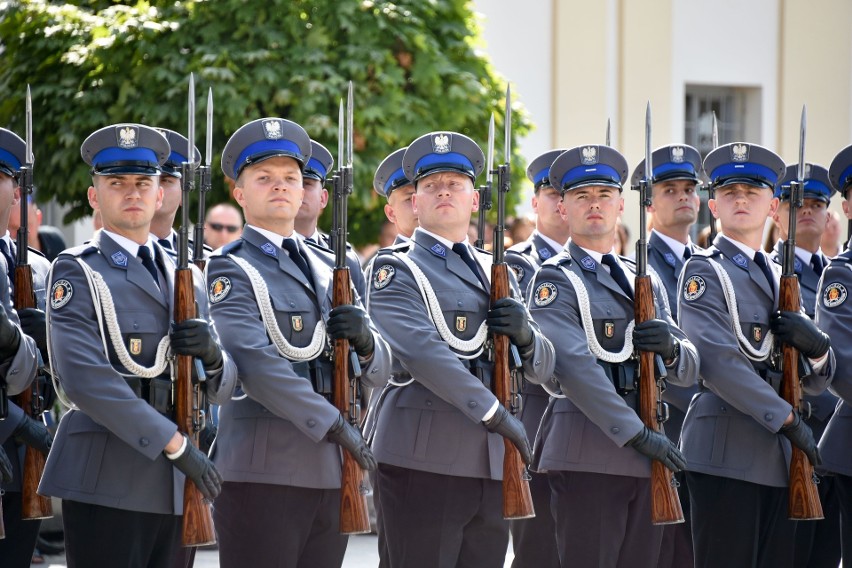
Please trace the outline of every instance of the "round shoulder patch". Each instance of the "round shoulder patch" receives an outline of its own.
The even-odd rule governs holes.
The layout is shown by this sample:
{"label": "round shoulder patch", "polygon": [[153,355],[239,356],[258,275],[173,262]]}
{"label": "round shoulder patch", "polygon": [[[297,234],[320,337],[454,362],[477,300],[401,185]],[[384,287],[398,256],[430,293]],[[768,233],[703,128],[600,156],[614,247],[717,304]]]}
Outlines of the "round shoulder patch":
{"label": "round shoulder patch", "polygon": [[517,264],[509,264],[509,267],[512,269],[516,276],[517,281],[522,281],[525,273],[524,269],[521,265]]}
{"label": "round shoulder patch", "polygon": [[54,283],[51,290],[51,309],[59,309],[68,303],[72,297],[73,293],[73,288],[70,282],[64,278]]}
{"label": "round shoulder patch", "polygon": [[213,280],[210,285],[208,297],[211,304],[214,304],[223,301],[228,296],[232,286],[230,281],[227,277],[221,276]]}
{"label": "round shoulder patch", "polygon": [[844,303],[847,297],[847,290],[845,286],[838,282],[827,284],[823,293],[823,302],[825,307],[830,308],[836,307]]}
{"label": "round shoulder patch", "polygon": [[389,285],[395,274],[395,269],[392,265],[386,264],[378,268],[374,277],[374,289],[379,290]]}
{"label": "round shoulder patch", "polygon": [[545,306],[551,303],[556,299],[558,292],[557,288],[552,282],[543,282],[537,286],[534,295],[534,301],[535,305],[540,307]]}
{"label": "round shoulder patch", "polygon": [[684,285],[683,296],[684,300],[689,301],[693,301],[699,298],[706,290],[706,282],[699,276],[695,275],[687,278]]}

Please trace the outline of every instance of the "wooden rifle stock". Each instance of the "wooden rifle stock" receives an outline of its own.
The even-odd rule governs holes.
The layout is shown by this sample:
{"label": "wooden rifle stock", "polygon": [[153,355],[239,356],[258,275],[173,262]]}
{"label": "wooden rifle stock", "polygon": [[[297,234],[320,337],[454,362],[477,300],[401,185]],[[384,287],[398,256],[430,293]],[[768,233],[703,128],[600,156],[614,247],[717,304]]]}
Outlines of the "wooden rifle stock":
{"label": "wooden rifle stock", "polygon": [[[200,417],[201,399],[198,385],[193,384],[192,376],[193,360],[191,356],[177,355],[175,363],[176,378],[175,383],[175,417],[179,431],[187,436],[192,445],[199,447],[199,433],[202,427]],[[184,546],[196,546],[214,544],[216,540],[210,504],[206,502],[192,480],[186,477],[184,488],[182,542]],[[195,294],[191,267],[175,269],[175,321],[179,322],[196,317]]]}
{"label": "wooden rifle stock", "polygon": [[[503,518],[508,519],[521,519],[534,517],[535,513],[525,467],[518,450],[511,441],[504,437],[503,487]],[[500,403],[511,409],[512,390],[511,386],[512,376],[509,362],[510,358],[510,345],[508,336],[497,334],[492,337],[494,352],[494,365],[492,378],[494,393]],[[494,263],[492,267],[491,304],[502,298],[510,297],[508,267],[507,263]]]}
{"label": "wooden rifle stock", "polygon": [[[672,472],[657,460],[651,460],[651,509],[652,523],[656,525],[665,524],[672,524],[684,522],[684,517]],[[656,432],[661,432],[658,408],[659,396],[655,366],[656,353],[641,351],[639,355],[640,361],[640,417],[646,427]],[[635,278],[635,319],[637,324],[656,318],[654,299],[650,275],[646,274]]]}
{"label": "wooden rifle stock", "polygon": [[[38,485],[43,474],[46,462],[45,456],[39,451],[27,445],[25,452],[22,486],[22,518],[28,520],[49,518],[53,516],[52,504],[50,498],[38,494]],[[28,264],[16,264],[15,269],[14,306],[16,310],[36,307],[33,285],[32,270]],[[30,387],[26,389],[16,397],[16,402],[30,418],[39,420],[41,412],[41,398],[38,391],[38,377],[36,377]]]}
{"label": "wooden rifle stock", "polygon": [[[366,495],[366,488],[364,480],[364,472],[348,450],[342,449],[341,491],[339,533],[344,534],[362,534],[371,532]],[[333,403],[344,418],[352,423],[352,405],[358,403],[350,398],[357,395],[354,379],[350,378],[350,358],[351,354],[349,341],[345,339],[335,339],[333,349]],[[348,267],[337,267],[333,273],[333,307],[351,304],[351,293],[350,276]],[[358,427],[356,419],[354,426]]]}
{"label": "wooden rifle stock", "polygon": [[[816,520],[824,518],[823,512],[814,478],[814,470],[805,453],[796,446],[792,446],[792,452],[789,477],[789,490],[788,513],[789,518],[795,520]],[[784,343],[782,350],[782,370],[783,374],[782,385],[782,398],[791,404],[795,412],[800,412],[802,405],[802,389],[798,370],[799,352],[795,347]],[[795,275],[781,276],[780,286],[779,307],[781,311],[800,312],[799,278]]]}

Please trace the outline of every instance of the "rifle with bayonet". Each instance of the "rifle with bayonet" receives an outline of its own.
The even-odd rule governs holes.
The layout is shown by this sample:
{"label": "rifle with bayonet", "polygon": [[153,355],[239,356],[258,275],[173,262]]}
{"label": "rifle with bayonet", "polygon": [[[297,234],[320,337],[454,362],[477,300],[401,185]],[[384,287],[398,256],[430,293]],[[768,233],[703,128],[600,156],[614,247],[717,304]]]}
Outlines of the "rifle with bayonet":
{"label": "rifle with bayonet", "polygon": [[[640,197],[640,212],[639,235],[636,245],[636,256],[635,299],[634,307],[636,324],[656,318],[656,312],[651,278],[648,272],[648,252],[646,214],[646,207],[651,205],[651,192],[654,181],[651,145],[651,111],[649,102],[646,111],[645,140],[645,174],[639,185]],[[639,385],[640,395],[640,417],[646,427],[656,432],[662,433],[662,425],[668,417],[668,408],[662,399],[663,386],[666,373],[665,366],[660,355],[649,351],[639,351],[640,371]],[[676,487],[673,473],[658,460],[651,460],[651,515],[653,524],[671,524],[685,522]]]}
{"label": "rifle with bayonet", "polygon": [[[511,296],[508,268],[505,258],[504,240],[506,209],[506,197],[511,187],[510,171],[511,153],[511,87],[507,87],[505,107],[504,142],[504,163],[499,166],[497,172],[497,221],[494,229],[490,303],[492,307],[499,300]],[[535,513],[529,486],[529,476],[519,451],[509,439],[504,437],[503,490],[503,518],[508,519],[520,519],[534,517]],[[499,403],[505,406],[513,415],[519,413],[521,401],[515,370],[521,367],[521,361],[516,346],[511,344],[508,336],[494,333],[491,338],[494,364],[492,381],[493,391]],[[493,139],[489,144],[488,166],[492,165]],[[490,169],[487,175],[491,176]]]}
{"label": "rifle with bayonet", "polygon": [[[332,244],[335,260],[333,275],[332,308],[352,304],[350,271],[347,264],[346,247],[348,233],[347,210],[348,196],[353,192],[353,85],[350,81],[347,100],[345,122],[342,100],[339,109],[338,146],[338,169],[333,177]],[[342,454],[341,491],[339,533],[344,534],[358,534],[367,533],[371,531],[366,497],[367,489],[363,471],[351,453],[343,448]],[[360,414],[358,381],[361,375],[361,369],[357,354],[346,339],[334,339],[333,344],[333,403],[345,420],[357,429],[360,421]]]}
{"label": "rifle with bayonet", "polygon": [[474,244],[476,248],[484,249],[485,245],[485,237],[487,221],[487,212],[491,210],[492,206],[492,178],[493,160],[494,138],[494,130],[495,126],[493,114],[492,114],[489,125],[488,144],[488,154],[486,182],[478,188],[480,196],[477,223],[477,238]]}
{"label": "rifle with bayonet", "polygon": [[[799,282],[795,270],[795,260],[797,215],[798,209],[802,207],[804,198],[806,109],[803,105],[801,118],[799,156],[796,181],[791,182],[789,205],[789,226],[787,238],[784,243],[782,257],[782,274],[780,282],[779,307],[780,311],[801,312]],[[793,444],[790,466],[789,484],[788,517],[795,520],[814,520],[823,518],[823,512],[814,478],[814,470],[805,453]],[[784,343],[782,349],[782,397],[793,407],[793,411],[805,416],[801,382],[799,375],[799,351],[791,345]]]}
{"label": "rifle with bayonet", "polygon": [[607,119],[607,122],[605,138],[605,145],[611,147],[611,124],[610,119]]}
{"label": "rifle with bayonet", "polygon": [[206,211],[206,196],[212,188],[212,175],[211,171],[212,155],[213,100],[212,87],[208,92],[206,115],[206,138],[204,163],[198,168],[200,180],[198,203],[198,211],[196,223],[194,229],[194,245],[192,262],[203,272],[206,266],[206,260],[204,256],[204,227]]}
{"label": "rifle with bayonet", "polygon": [[[32,150],[32,106],[30,89],[28,85],[26,97],[26,149],[25,163],[20,170],[19,186],[21,194],[20,199],[20,224],[17,234],[17,256],[16,260],[13,301],[14,308],[18,311],[37,307],[33,286],[32,269],[28,262],[28,201],[33,192],[33,176],[34,156]],[[51,500],[37,493],[38,486],[46,464],[46,458],[41,452],[31,446],[27,446],[25,452],[22,486],[22,518],[28,520],[48,518],[53,516]],[[43,372],[41,368],[31,385],[16,397],[16,402],[31,419],[40,420],[43,410],[43,399],[39,390]]]}
{"label": "rifle with bayonet", "polygon": [[[195,94],[194,77],[191,73],[189,84],[188,111],[188,135],[187,162],[182,163],[181,188],[182,192],[181,223],[178,233],[178,258],[175,273],[174,321],[180,322],[197,317],[197,310],[192,270],[189,261],[189,195],[194,190],[196,173],[194,136],[195,124]],[[176,355],[175,366],[175,416],[179,431],[184,434],[193,445],[199,447],[199,435],[204,426],[204,405],[201,383],[207,379],[202,360],[190,356]],[[214,544],[216,540],[210,504],[206,502],[192,480],[187,476],[184,486],[182,540],[184,546],[196,546]],[[208,119],[208,140],[211,135],[211,124]],[[201,249],[201,243],[196,243],[196,248]],[[196,376],[193,380],[193,366]]]}
{"label": "rifle with bayonet", "polygon": [[[719,147],[718,128],[718,124],[715,111],[713,111],[712,118],[712,130],[711,139],[712,149],[714,150]],[[714,242],[717,234],[716,220],[711,213],[710,218],[710,228],[707,244],[708,248]],[[707,186],[708,192],[708,199],[715,199],[715,185],[711,183]]]}

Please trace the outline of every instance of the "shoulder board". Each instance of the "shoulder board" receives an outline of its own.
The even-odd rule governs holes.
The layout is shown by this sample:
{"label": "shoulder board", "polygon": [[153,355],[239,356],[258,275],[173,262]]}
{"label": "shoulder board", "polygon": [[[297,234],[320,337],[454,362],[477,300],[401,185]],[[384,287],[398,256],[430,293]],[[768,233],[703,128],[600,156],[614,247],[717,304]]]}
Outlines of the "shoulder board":
{"label": "shoulder board", "polygon": [[517,253],[523,255],[528,255],[532,253],[533,243],[528,240],[514,245],[506,249],[506,253],[512,252]]}
{"label": "shoulder board", "polygon": [[[318,243],[304,239],[302,242],[307,246],[321,251],[329,253],[335,252],[330,248]],[[347,246],[347,250],[352,247]]]}
{"label": "shoulder board", "polygon": [[489,250],[487,250],[483,248],[472,246],[473,249],[478,252],[481,253],[485,254],[489,256],[493,256],[493,252]]}
{"label": "shoulder board", "polygon": [[81,245],[67,249],[60,254],[60,256],[67,256],[80,257],[95,253],[97,253],[99,250],[97,246],[90,242],[87,242]]}
{"label": "shoulder board", "polygon": [[699,257],[712,258],[721,255],[721,250],[714,248],[716,247],[712,247],[707,249],[695,250],[692,256],[695,257]]}
{"label": "shoulder board", "polygon": [[411,249],[412,241],[407,241],[391,245],[387,247],[384,247],[377,251],[376,256],[385,254],[402,253],[408,252]]}
{"label": "shoulder board", "polygon": [[843,263],[852,264],[852,249],[849,249],[830,259],[830,263]]}
{"label": "shoulder board", "polygon": [[236,251],[241,247],[243,243],[243,239],[240,238],[225,245],[220,249],[220,255],[224,256],[231,253]]}
{"label": "shoulder board", "polygon": [[542,263],[541,267],[550,266],[567,266],[572,263],[572,259],[570,255],[561,253],[548,259]]}

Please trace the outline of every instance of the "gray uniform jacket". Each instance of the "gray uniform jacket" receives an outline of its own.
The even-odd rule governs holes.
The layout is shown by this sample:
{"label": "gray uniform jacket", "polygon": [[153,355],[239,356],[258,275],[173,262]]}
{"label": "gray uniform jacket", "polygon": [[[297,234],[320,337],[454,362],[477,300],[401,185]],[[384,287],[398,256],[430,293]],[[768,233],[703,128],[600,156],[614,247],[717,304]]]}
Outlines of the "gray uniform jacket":
{"label": "gray uniform jacket", "polygon": [[[566,250],[542,265],[531,284],[530,311],[546,336],[552,338],[556,352],[555,378],[565,398],[552,398],[542,421],[535,447],[535,466],[538,470],[580,471],[637,477],[650,477],[650,460],[625,444],[642,430],[643,424],[635,408],[626,401],[637,398],[636,394],[623,398],[590,349],[582,321],[576,289],[563,270],[569,270],[584,282],[590,298],[590,311],[597,340],[606,351],[619,352],[624,344],[626,327],[634,318],[634,302],[622,290],[610,274],[580,247],[570,241]],[[668,372],[667,381],[685,386],[692,384],[697,380],[699,360],[695,348],[672,320],[661,295],[665,293],[656,277],[652,279],[657,317],[667,321],[681,344],[680,355]],[[620,257],[629,278],[634,265],[628,258]],[[527,375],[528,379],[543,384],[549,377]]]}
{"label": "gray uniform jacket", "polygon": [[[780,272],[777,266],[770,262],[776,276],[771,286],[759,267],[723,235],[719,235],[711,248],[693,255],[684,268],[679,285],[680,325],[701,352],[701,377],[704,387],[692,401],[684,423],[681,442],[688,470],[770,486],[783,487],[788,485],[790,443],[779,431],[792,408],[775,390],[780,383],[780,373],[770,370],[766,362],[754,362],[743,354],[732,326],[736,324],[754,348],[759,348],[765,340],[771,314],[776,311]],[[802,377],[804,390],[809,394],[820,394],[830,382],[834,367],[834,355],[830,353],[830,358],[818,373]],[[721,265],[729,275],[736,297],[739,321],[733,323],[718,276],[711,264],[711,259]]]}
{"label": "gray uniform jacket", "polygon": [[[0,376],[5,382],[8,396],[20,394],[33,380],[37,371],[40,358],[37,354],[38,350],[35,341],[21,332],[21,340],[17,351],[14,356],[5,361],[0,363]],[[13,308],[10,284],[7,274],[9,269],[5,257],[0,253],[0,302],[7,315],[8,319],[15,325],[19,325],[19,319]],[[40,291],[35,268],[33,272],[34,286],[38,300],[38,294],[42,294],[42,303],[45,295],[43,280]],[[0,440],[5,440],[0,429]]]}
{"label": "gray uniform jacket", "polygon": [[[652,231],[648,240],[648,263],[658,275],[665,289],[668,303],[673,320],[678,322],[677,301],[678,280],[684,265],[682,257],[677,257],[668,245],[659,235],[656,231]],[[663,400],[669,404],[670,416],[665,426],[667,435],[674,441],[678,440],[681,432],[683,421],[691,399],[697,392],[697,384],[685,388],[671,384],[663,394]],[[693,245],[695,251],[701,248]]]}
{"label": "gray uniform jacket", "polygon": [[852,288],[852,250],[848,249],[833,259],[823,273],[816,311],[816,324],[832,338],[833,350],[837,359],[837,370],[831,385],[831,390],[841,399],[819,443],[820,450],[823,461],[822,469],[852,477],[852,448],[849,443],[852,438],[852,344],[849,340],[849,335],[852,328],[852,303],[848,296]]}
{"label": "gray uniform jacket", "polygon": [[[802,308],[811,319],[815,319],[815,313],[819,288],[820,276],[815,272],[810,264],[804,264],[797,255],[794,260],[794,271],[798,277],[802,302]],[[828,389],[816,396],[805,395],[804,400],[810,405],[811,415],[807,421],[813,430],[817,440],[821,436],[838,402],[837,398]],[[769,255],[772,260],[782,267],[784,241],[779,240],[774,249]],[[835,344],[835,356],[837,356],[836,348]]]}
{"label": "gray uniform jacket", "polygon": [[[410,270],[397,256],[405,254],[425,273],[437,297],[443,318],[453,335],[464,340],[472,339],[488,311],[490,290],[483,286],[459,255],[422,230],[416,229],[408,252],[382,251],[376,258],[370,285],[369,311],[393,350],[393,376],[398,382],[413,379],[413,383],[402,387],[388,386],[379,411],[373,444],[374,453],[379,462],[415,470],[447,475],[502,480],[504,445],[502,437],[487,431],[481,421],[497,400],[490,390],[491,364],[480,359],[478,371],[483,380],[479,379],[440,336],[428,312],[419,288]],[[549,377],[553,367],[553,347],[530,319],[534,335],[533,355],[523,362],[523,372],[530,373],[534,368]],[[491,256],[477,251],[476,259],[488,283],[490,279]],[[509,277],[516,294],[514,278]]]}
{"label": "gray uniform jacket", "polygon": [[[6,419],[0,422],[0,440],[13,466],[14,478],[10,484],[1,486],[3,490],[21,492],[21,482],[26,446],[18,443],[10,437],[12,433],[22,422],[26,418],[23,409],[9,399],[8,404],[9,414]],[[39,252],[34,249],[29,249],[28,260],[32,273],[33,289],[38,309],[44,310],[46,295],[46,283],[51,263]],[[7,315],[12,322],[17,322],[17,314],[11,308],[11,299],[8,294],[9,287],[6,283],[5,258],[0,254],[0,260],[3,272],[0,276],[0,284],[7,292],[0,291],[0,299],[7,311]],[[17,359],[28,349],[27,345],[35,342],[27,336],[22,335],[22,342],[17,355],[12,359]],[[41,356],[36,347],[33,361],[37,366],[40,362]],[[20,373],[12,368],[5,372],[7,377],[11,370],[13,377]],[[30,381],[35,377],[30,376]]]}
{"label": "gray uniform jacket", "polygon": [[[77,406],[63,416],[39,488],[39,493],[82,502],[128,510],[164,514],[182,514],[184,477],[161,452],[177,430],[176,424],[138,396],[123,375],[130,375],[117,357],[108,338],[109,351],[105,354],[89,284],[77,258],[102,276],[111,293],[123,341],[135,362],[147,367],[153,365],[158,344],[168,332],[173,316],[174,286],[174,265],[161,247],[154,244],[165,285],[162,291],[152,285],[151,276],[141,263],[101,230],[88,244],[64,251],[54,262],[51,278],[51,303],[48,310],[48,329],[51,345],[51,364],[67,397]],[[213,402],[222,404],[228,401],[236,383],[236,367],[228,354],[223,352],[223,371],[208,377],[207,393]],[[209,317],[202,275],[193,268],[196,300],[200,318]]]}
{"label": "gray uniform jacket", "polygon": [[[224,330],[223,343],[233,356],[239,370],[239,387],[234,401],[221,409],[218,436],[213,450],[214,462],[226,481],[260,483],[322,489],[340,488],[341,460],[340,447],[324,438],[341,413],[324,397],[316,392],[306,373],[298,374],[291,361],[281,356],[267,334],[250,280],[232,256],[245,260],[257,270],[267,285],[275,320],[287,341],[297,347],[309,346],[317,321],[326,320],[332,308],[332,257],[321,247],[302,244],[316,287],[312,288],[301,271],[280,246],[247,225],[240,239],[216,251],[208,261],[207,270],[212,316],[218,328]],[[372,360],[363,365],[362,382],[371,387],[384,386],[390,371],[390,356],[386,344],[374,329],[375,348]]]}
{"label": "gray uniform jacket", "polygon": [[[365,279],[362,268],[360,258],[351,245],[347,241],[347,252],[346,250],[347,265],[350,270],[350,278],[354,287],[362,301],[366,296],[366,288]],[[320,232],[320,237],[321,241],[317,244],[333,252],[330,235]]]}

